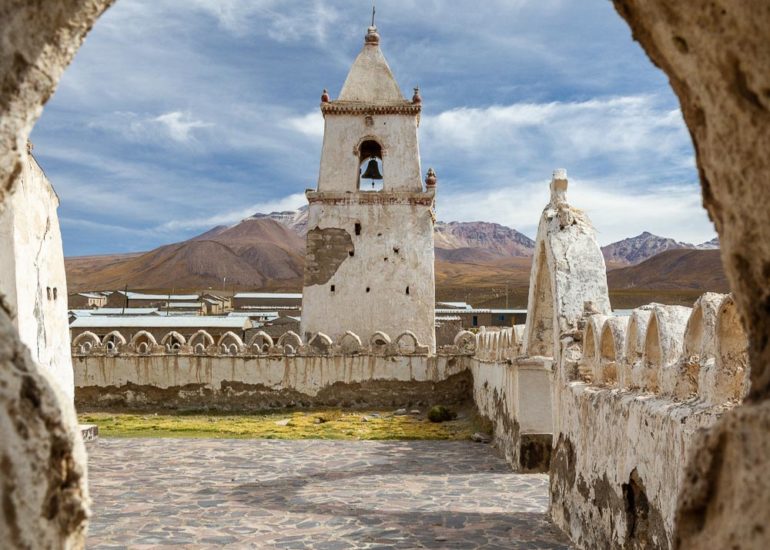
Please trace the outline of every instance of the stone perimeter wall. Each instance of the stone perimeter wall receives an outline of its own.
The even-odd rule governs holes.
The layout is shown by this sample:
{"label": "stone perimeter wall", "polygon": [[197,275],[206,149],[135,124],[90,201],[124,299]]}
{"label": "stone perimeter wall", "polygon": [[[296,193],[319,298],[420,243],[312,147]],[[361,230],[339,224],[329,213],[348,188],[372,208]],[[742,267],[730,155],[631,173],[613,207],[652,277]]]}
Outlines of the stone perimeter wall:
{"label": "stone perimeter wall", "polygon": [[470,362],[473,379],[473,398],[479,413],[493,422],[494,444],[512,466],[514,470],[528,472],[548,472],[552,442],[552,359],[544,357],[526,357],[521,355],[524,326],[520,325],[515,327],[498,329],[482,328],[477,335],[476,352]]}
{"label": "stone perimeter wall", "polygon": [[630,317],[585,315],[582,334],[562,340],[562,357],[554,387],[555,443],[551,474],[552,517],[580,547],[672,548],[676,525],[675,518],[680,494],[688,482],[686,466],[701,437],[727,411],[739,404],[748,390],[747,339],[741,328],[732,296],[707,293],[698,299],[692,308],[654,304],[635,309]]}
{"label": "stone perimeter wall", "polygon": [[364,345],[355,333],[348,332],[336,342],[320,332],[305,343],[297,333],[288,332],[275,342],[265,332],[258,332],[245,344],[235,333],[226,333],[216,342],[206,331],[199,331],[188,340],[177,333],[169,333],[159,342],[148,332],[138,332],[131,341],[126,341],[120,333],[114,332],[100,339],[92,333],[83,333],[73,340],[73,359],[76,386],[75,399],[79,409],[99,408],[136,409],[181,409],[261,410],[289,407],[333,406],[353,407],[458,404],[468,400],[472,392],[468,360],[475,344],[474,335],[464,332],[458,333],[456,345],[442,348],[438,354],[432,354],[408,331],[394,340],[379,331]]}

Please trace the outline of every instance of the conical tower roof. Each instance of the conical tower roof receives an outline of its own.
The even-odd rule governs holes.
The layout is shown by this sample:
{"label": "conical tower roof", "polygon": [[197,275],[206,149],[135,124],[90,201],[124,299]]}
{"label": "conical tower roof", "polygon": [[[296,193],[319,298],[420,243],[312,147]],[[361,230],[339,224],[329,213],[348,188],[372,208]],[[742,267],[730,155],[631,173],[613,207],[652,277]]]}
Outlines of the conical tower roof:
{"label": "conical tower roof", "polygon": [[391,103],[405,100],[389,66],[379,46],[379,35],[375,26],[371,26],[368,30],[363,49],[354,62],[348,74],[338,99],[344,101],[371,103]]}

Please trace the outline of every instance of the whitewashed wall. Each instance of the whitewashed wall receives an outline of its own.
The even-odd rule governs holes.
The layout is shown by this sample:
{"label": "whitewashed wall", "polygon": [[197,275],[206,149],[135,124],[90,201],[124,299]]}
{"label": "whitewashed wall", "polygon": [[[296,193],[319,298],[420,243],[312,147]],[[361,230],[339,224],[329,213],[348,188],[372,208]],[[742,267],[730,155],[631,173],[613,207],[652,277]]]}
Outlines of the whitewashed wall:
{"label": "whitewashed wall", "polygon": [[22,341],[30,350],[33,359],[43,367],[46,374],[71,400],[74,392],[67,311],[67,291],[61,234],[57,214],[59,200],[41,168],[31,154],[26,156],[18,182],[9,200],[0,214],[0,292],[15,314],[15,322]]}

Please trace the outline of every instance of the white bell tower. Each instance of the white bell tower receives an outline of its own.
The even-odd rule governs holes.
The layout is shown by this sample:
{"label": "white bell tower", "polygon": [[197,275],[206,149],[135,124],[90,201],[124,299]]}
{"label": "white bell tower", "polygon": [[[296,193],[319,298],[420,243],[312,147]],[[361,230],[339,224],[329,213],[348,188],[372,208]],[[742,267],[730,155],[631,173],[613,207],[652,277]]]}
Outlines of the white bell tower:
{"label": "white bell tower", "polygon": [[417,88],[411,101],[405,99],[380,49],[380,37],[375,26],[370,26],[365,39],[364,48],[353,63],[338,99],[332,101],[325,89],[321,99],[325,128],[317,190],[308,190],[309,216],[301,330],[305,336],[319,331],[337,339],[347,331],[357,333],[365,344],[374,332],[383,331],[393,339],[406,330],[413,331],[421,345],[435,349],[434,219],[435,173],[430,169],[424,187],[422,183],[418,139],[421,99]]}

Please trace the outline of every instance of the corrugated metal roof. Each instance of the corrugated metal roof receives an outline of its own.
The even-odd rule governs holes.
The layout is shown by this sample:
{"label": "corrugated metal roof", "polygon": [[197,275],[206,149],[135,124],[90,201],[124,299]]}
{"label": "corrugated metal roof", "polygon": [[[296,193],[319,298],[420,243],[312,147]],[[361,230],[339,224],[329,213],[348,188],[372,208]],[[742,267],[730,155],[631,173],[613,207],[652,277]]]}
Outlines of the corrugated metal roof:
{"label": "corrugated metal roof", "polygon": [[237,311],[255,311],[288,310],[295,310],[300,309],[296,306],[279,306],[272,305],[268,306],[244,306],[240,307]]}
{"label": "corrugated metal roof", "polygon": [[201,302],[169,302],[164,304],[161,309],[168,308],[192,308],[201,309]]}
{"label": "corrugated metal roof", "polygon": [[302,293],[260,293],[244,292],[242,293],[236,293],[233,298],[258,299],[302,299]]}
{"label": "corrugated metal roof", "polygon": [[139,293],[130,291],[126,293],[125,291],[117,291],[117,293],[127,296],[129,300],[133,299],[142,300],[161,300],[184,301],[193,301],[198,300],[199,296],[196,294],[153,294]]}
{"label": "corrugated metal roof", "polygon": [[78,316],[107,315],[153,315],[158,313],[158,308],[97,308],[95,309],[72,309],[68,312]]}
{"label": "corrugated metal roof", "polygon": [[78,293],[77,295],[88,298],[96,299],[100,299],[106,297],[103,295],[98,293],[84,292],[82,293]]}
{"label": "corrugated metal roof", "polygon": [[526,314],[528,310],[524,309],[473,309],[461,310],[453,308],[438,308],[434,311],[438,314],[481,314],[485,313],[498,314]]}
{"label": "corrugated metal roof", "polygon": [[459,309],[472,309],[471,305],[465,302],[436,302],[440,305],[443,305],[448,306],[452,308]]}
{"label": "corrugated metal roof", "polygon": [[98,316],[78,317],[70,324],[71,328],[169,328],[221,328],[246,329],[252,328],[251,320],[237,317],[224,317],[180,315],[163,316]]}
{"label": "corrugated metal roof", "polygon": [[275,318],[279,317],[279,313],[276,311],[255,311],[251,312],[245,311],[234,311],[228,313],[228,316],[237,317],[253,317],[266,318],[271,317]]}

